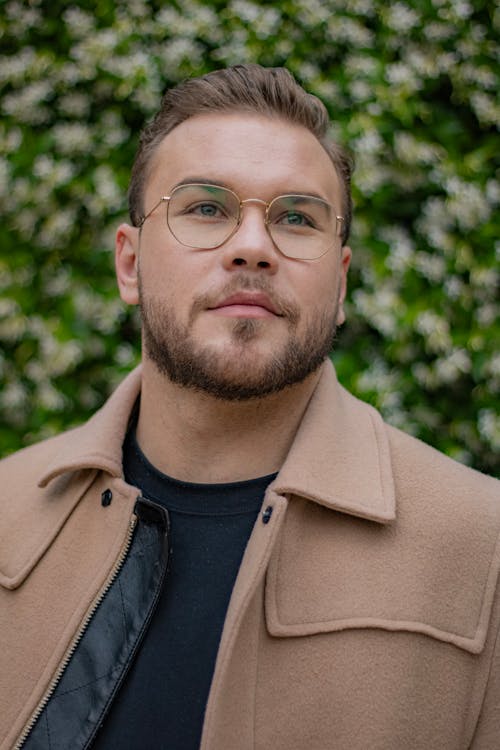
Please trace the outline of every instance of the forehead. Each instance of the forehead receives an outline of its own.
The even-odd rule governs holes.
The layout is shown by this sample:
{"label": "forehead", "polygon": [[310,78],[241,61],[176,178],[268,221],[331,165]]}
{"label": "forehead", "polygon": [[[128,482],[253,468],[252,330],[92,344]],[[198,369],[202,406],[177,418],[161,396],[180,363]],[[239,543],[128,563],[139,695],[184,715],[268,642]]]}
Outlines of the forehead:
{"label": "forehead", "polygon": [[192,117],[178,126],[163,139],[151,157],[150,172],[146,185],[146,206],[162,194],[166,194],[182,181],[204,179],[229,186],[243,198],[258,197],[268,200],[280,193],[310,193],[318,195],[340,207],[341,188],[337,173],[327,153],[313,134],[304,127],[275,118],[247,113],[212,113]]}

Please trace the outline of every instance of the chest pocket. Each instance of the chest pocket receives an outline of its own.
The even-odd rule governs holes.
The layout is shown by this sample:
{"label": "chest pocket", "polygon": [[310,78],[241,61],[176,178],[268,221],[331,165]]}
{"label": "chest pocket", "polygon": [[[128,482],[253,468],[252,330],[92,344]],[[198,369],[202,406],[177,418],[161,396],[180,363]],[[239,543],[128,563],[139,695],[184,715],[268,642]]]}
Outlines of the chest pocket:
{"label": "chest pocket", "polygon": [[265,599],[267,630],[271,636],[292,637],[364,628],[421,633],[454,645],[471,653],[480,653],[484,646],[498,570],[493,546],[488,556],[476,554],[469,540],[461,540],[457,534],[446,533],[431,519],[400,518],[392,524],[382,524],[334,511],[302,498],[292,497],[279,541],[268,570]]}

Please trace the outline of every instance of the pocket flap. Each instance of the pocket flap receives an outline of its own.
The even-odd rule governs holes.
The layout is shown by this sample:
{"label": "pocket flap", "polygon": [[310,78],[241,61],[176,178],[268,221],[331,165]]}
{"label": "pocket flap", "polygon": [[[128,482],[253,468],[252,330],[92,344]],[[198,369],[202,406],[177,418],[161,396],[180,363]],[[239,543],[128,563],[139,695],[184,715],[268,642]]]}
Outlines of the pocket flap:
{"label": "pocket flap", "polygon": [[408,529],[403,521],[389,526],[331,511],[301,498],[292,498],[281,536],[269,565],[266,583],[266,621],[269,634],[280,637],[294,637],[352,629],[373,628],[421,633],[454,645],[473,653],[480,653],[484,647],[500,564],[500,545],[491,533],[488,539],[468,539],[465,545],[449,544],[448,549],[439,536],[443,530],[430,528]]}

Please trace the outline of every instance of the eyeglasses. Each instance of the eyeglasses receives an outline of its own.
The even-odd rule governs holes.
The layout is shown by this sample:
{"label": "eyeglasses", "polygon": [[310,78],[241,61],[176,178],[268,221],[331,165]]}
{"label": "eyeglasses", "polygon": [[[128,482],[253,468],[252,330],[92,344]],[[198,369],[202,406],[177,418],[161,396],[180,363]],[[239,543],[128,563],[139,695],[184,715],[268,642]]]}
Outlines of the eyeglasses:
{"label": "eyeglasses", "polygon": [[287,257],[300,260],[315,260],[327,253],[334,246],[334,237],[341,237],[343,217],[337,216],[333,207],[324,200],[311,196],[294,194],[278,196],[268,203],[258,198],[241,199],[232,190],[217,185],[200,183],[191,183],[177,186],[169,196],[163,196],[153,208],[140,221],[137,227],[142,228],[144,223],[162,203],[166,203],[166,221],[171,233],[184,246],[199,249],[214,249],[220,247],[236,233],[242,221],[242,209],[246,203],[258,203],[265,207],[265,226],[273,242],[280,252]]}

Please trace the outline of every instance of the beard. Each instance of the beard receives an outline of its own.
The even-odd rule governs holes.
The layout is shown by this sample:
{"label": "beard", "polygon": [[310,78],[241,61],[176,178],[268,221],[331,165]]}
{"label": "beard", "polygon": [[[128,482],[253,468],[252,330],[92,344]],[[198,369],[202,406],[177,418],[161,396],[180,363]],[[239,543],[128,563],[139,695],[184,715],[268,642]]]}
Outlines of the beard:
{"label": "beard", "polygon": [[143,343],[146,355],[155,365],[160,374],[167,377],[172,383],[208,394],[218,399],[229,401],[241,401],[266,396],[303,381],[321,365],[333,348],[335,340],[338,304],[311,319],[301,335],[297,332],[300,315],[298,308],[272,292],[265,280],[255,281],[243,275],[232,280],[217,296],[224,299],[239,290],[266,292],[288,325],[289,333],[286,343],[270,357],[259,360],[251,350],[252,341],[257,340],[265,321],[252,318],[239,318],[229,321],[232,346],[225,352],[203,343],[196,342],[191,333],[192,324],[198,312],[208,309],[214,301],[214,295],[205,295],[195,299],[187,325],[178,320],[174,309],[161,300],[148,297],[139,282],[139,303],[141,312]]}

